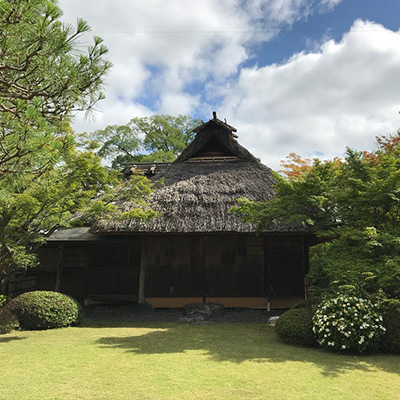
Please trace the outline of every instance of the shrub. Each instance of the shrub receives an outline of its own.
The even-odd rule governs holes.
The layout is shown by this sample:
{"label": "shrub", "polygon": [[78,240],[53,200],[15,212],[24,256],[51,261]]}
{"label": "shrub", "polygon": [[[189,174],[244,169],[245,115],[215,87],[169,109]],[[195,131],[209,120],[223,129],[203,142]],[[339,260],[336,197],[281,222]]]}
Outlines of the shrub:
{"label": "shrub", "polygon": [[4,306],[7,300],[6,296],[2,295],[1,293],[0,296],[0,309]]}
{"label": "shrub", "polygon": [[324,301],[317,306],[313,319],[313,330],[320,345],[328,348],[342,350],[354,350],[361,352],[376,347],[381,337],[384,333],[386,329],[383,325],[383,318],[378,308],[378,305],[369,300],[351,295],[342,294],[337,297]]}
{"label": "shrub", "polygon": [[4,334],[9,332],[13,330],[19,329],[19,324],[18,320],[14,314],[8,309],[4,309],[0,310],[0,334]]}
{"label": "shrub", "polygon": [[392,353],[400,354],[400,300],[391,299],[383,302],[381,306],[382,313],[383,317],[383,324],[386,329],[386,333],[381,340],[381,350],[385,352]]}
{"label": "shrub", "polygon": [[36,330],[58,328],[78,324],[81,318],[82,310],[78,302],[66,295],[57,292],[45,291],[35,291],[22,294],[10,301],[6,308],[18,318],[21,329]]}
{"label": "shrub", "polygon": [[286,343],[308,346],[316,345],[316,341],[312,329],[312,319],[313,313],[311,307],[300,307],[298,308],[294,308],[289,310],[280,316],[278,320],[276,321],[275,330],[278,336]]}
{"label": "shrub", "polygon": [[320,299],[316,297],[312,297],[305,300],[303,300],[291,307],[291,309],[307,308],[311,310],[316,304],[320,302]]}

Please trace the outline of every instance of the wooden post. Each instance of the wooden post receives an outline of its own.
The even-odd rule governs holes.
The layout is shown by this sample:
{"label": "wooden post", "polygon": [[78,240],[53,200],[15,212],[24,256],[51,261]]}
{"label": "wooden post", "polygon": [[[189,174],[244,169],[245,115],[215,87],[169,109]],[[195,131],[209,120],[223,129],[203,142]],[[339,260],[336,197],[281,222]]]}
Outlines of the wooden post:
{"label": "wooden post", "polygon": [[304,287],[304,298],[307,299],[308,297],[308,289],[307,274],[309,270],[309,242],[305,235],[303,235],[303,239],[302,243],[303,247],[303,267]]}
{"label": "wooden post", "polygon": [[141,259],[139,277],[138,299],[138,303],[140,304],[144,304],[145,302],[145,280],[146,266],[146,262],[145,241],[143,235],[141,238]]}
{"label": "wooden post", "polygon": [[61,283],[61,279],[63,267],[63,260],[64,248],[64,244],[60,245],[59,254],[57,265],[56,279],[55,286],[55,291],[58,292],[60,291]]}

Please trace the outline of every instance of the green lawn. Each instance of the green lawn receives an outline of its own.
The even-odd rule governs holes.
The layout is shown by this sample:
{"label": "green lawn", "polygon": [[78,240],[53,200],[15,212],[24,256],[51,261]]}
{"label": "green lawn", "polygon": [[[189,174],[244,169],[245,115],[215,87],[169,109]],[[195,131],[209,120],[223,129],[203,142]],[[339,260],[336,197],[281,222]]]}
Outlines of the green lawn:
{"label": "green lawn", "polygon": [[116,325],[81,327],[44,331],[15,332],[0,336],[0,399],[13,400],[46,399],[103,399],[107,400],[130,399],[225,399],[277,399],[281,400],[292,399],[344,399],[348,400],[375,399],[400,400],[400,357],[383,355],[369,356],[342,355],[330,353],[317,349],[307,349],[283,344],[278,341],[272,327],[255,324],[231,324],[193,325],[165,323],[134,323]]}

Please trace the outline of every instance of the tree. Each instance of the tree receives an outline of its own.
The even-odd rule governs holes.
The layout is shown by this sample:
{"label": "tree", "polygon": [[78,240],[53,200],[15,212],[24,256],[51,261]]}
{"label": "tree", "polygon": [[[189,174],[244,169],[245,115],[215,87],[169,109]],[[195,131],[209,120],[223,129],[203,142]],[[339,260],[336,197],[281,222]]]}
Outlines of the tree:
{"label": "tree", "polygon": [[0,180],[7,174],[13,174],[31,172],[38,173],[54,164],[53,157],[48,155],[56,151],[62,151],[68,140],[67,132],[72,111],[90,110],[102,96],[103,78],[112,64],[103,58],[107,51],[100,37],[94,37],[94,45],[88,48],[86,54],[79,50],[78,41],[83,33],[90,29],[84,20],[78,19],[76,31],[71,26],[58,21],[63,12],[57,7],[56,1],[32,0],[9,0],[0,2],[0,165]]}
{"label": "tree", "polygon": [[310,171],[312,167],[312,159],[304,159],[296,153],[290,153],[286,158],[286,159],[281,161],[280,164],[284,169],[279,171],[287,177],[287,178],[292,179],[301,178],[304,173]]}
{"label": "tree", "polygon": [[84,20],[78,20],[76,29],[59,21],[62,12],[54,0],[9,0],[0,2],[0,279],[34,264],[34,250],[39,243],[58,226],[67,224],[71,214],[86,206],[97,194],[105,191],[113,179],[91,152],[77,150],[74,134],[69,127],[71,117],[75,111],[90,110],[102,96],[103,79],[112,64],[103,58],[107,51],[100,38],[95,37],[93,46],[89,47],[85,53],[81,51],[78,42],[82,34],[90,29]]}
{"label": "tree", "polygon": [[330,240],[326,243],[315,247],[311,254],[311,268],[309,276],[315,284],[328,283],[334,281],[367,287],[371,290],[383,289],[389,296],[400,296],[400,134],[387,138],[378,138],[378,149],[374,152],[361,152],[348,149],[344,160],[323,161],[315,159],[311,169],[294,178],[286,179],[277,176],[276,197],[264,203],[256,203],[243,199],[235,211],[256,225],[260,230],[277,222],[288,222],[296,224],[320,236]]}
{"label": "tree", "polygon": [[0,280],[23,272],[26,268],[35,265],[36,259],[35,251],[57,228],[70,225],[73,221],[72,217],[77,211],[82,212],[99,193],[107,192],[115,182],[115,177],[109,174],[101,164],[100,159],[90,152],[79,150],[74,146],[70,145],[54,168],[49,169],[39,176],[34,174],[26,174],[17,187],[3,188],[0,193]]}
{"label": "tree", "polygon": [[156,161],[173,161],[194,138],[193,129],[202,122],[186,115],[180,115],[177,117],[166,115],[155,115],[150,117],[134,118],[126,125],[111,125],[102,130],[98,130],[89,134],[88,136],[94,146],[99,146],[98,154],[99,156],[112,161],[112,168],[121,169],[123,162]]}
{"label": "tree", "polygon": [[[36,251],[57,228],[81,225],[90,225],[98,218],[117,220],[127,218],[149,219],[157,214],[146,206],[145,200],[152,190],[153,186],[143,175],[133,175],[129,181],[120,182],[115,172],[109,171],[102,165],[101,160],[92,151],[82,148],[80,143],[70,136],[69,144],[54,167],[39,175],[25,174],[23,181],[23,186],[19,185],[20,190],[7,191],[4,187],[0,192],[0,281],[22,275],[27,268],[37,265]],[[132,203],[129,211],[120,210],[115,204],[116,200]]]}

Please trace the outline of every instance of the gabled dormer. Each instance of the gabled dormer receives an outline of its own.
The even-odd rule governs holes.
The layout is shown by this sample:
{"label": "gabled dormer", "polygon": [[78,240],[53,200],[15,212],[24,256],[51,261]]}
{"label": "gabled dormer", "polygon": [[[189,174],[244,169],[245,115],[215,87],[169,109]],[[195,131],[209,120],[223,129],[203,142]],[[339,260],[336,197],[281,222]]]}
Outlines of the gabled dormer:
{"label": "gabled dormer", "polygon": [[237,142],[236,128],[218,119],[215,111],[213,111],[213,118],[194,129],[196,136],[192,143],[185,149],[174,163],[187,162],[225,162],[241,160],[254,161],[258,162],[252,155]]}

